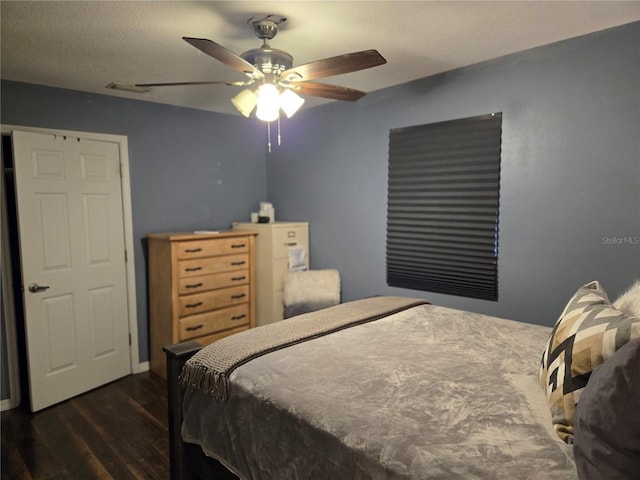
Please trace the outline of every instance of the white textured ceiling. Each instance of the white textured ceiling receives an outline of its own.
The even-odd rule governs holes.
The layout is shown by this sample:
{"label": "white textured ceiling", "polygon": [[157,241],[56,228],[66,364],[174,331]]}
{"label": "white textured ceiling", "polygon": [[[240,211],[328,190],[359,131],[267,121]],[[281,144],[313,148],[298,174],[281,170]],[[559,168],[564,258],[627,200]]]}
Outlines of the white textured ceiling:
{"label": "white textured ceiling", "polygon": [[[366,49],[377,49],[389,63],[364,71],[327,78],[321,81],[369,92],[529,48],[640,20],[640,1],[233,1],[229,2],[151,1],[2,1],[0,5],[1,29],[1,77],[5,79],[183,106],[218,112],[237,114],[229,100],[240,88],[223,85],[155,88],[151,93],[139,94],[110,90],[104,87],[111,82],[130,84],[180,81],[243,80],[243,76],[184,42],[182,36],[208,38],[238,54],[261,45],[246,22],[249,18],[265,14],[278,14],[288,19],[270,46],[292,53],[295,66],[319,59]],[[328,101],[307,97],[306,107]]]}

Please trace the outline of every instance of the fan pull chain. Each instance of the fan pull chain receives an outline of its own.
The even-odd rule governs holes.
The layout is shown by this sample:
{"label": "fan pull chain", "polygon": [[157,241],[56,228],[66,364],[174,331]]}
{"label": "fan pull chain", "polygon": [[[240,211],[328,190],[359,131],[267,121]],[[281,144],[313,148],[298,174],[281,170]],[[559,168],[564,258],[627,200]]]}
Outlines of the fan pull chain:
{"label": "fan pull chain", "polygon": [[[267,138],[268,152],[271,153],[272,151],[271,146],[272,148],[271,139],[271,123],[273,122],[267,122]],[[280,116],[278,116],[277,121],[277,145],[281,147],[281,131]]]}
{"label": "fan pull chain", "polygon": [[281,146],[281,136],[280,119],[280,115],[278,115],[277,122],[278,140],[278,146]]}

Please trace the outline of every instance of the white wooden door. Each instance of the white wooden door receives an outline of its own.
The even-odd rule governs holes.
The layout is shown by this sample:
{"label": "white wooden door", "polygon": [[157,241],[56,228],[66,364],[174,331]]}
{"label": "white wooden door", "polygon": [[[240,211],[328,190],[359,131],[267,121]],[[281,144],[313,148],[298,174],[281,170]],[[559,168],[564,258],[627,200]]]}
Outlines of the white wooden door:
{"label": "white wooden door", "polygon": [[118,144],[50,134],[12,131],[22,270],[31,408],[36,411],[131,373],[130,360],[123,217]]}

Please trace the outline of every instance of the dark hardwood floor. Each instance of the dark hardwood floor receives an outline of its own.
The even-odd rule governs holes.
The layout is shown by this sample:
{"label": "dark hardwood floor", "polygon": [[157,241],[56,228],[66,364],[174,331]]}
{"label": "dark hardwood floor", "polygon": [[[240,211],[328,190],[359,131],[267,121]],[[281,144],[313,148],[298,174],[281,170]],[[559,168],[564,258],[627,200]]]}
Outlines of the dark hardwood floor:
{"label": "dark hardwood floor", "polygon": [[1,412],[1,479],[169,479],[169,455],[167,425],[167,401],[165,381],[154,374],[147,372],[127,377],[34,414],[22,407]]}

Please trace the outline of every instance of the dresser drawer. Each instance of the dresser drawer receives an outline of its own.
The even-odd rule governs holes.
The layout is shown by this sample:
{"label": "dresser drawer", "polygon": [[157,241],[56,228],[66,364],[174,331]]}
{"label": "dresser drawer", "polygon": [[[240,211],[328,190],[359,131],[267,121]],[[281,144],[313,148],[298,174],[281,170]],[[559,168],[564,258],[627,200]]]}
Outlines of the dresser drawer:
{"label": "dresser drawer", "polygon": [[308,244],[308,231],[306,226],[299,225],[301,226],[292,226],[285,228],[279,228],[274,230],[273,235],[273,254],[274,258],[287,257],[289,248],[297,246],[304,246]]}
{"label": "dresser drawer", "polygon": [[236,255],[228,255],[209,257],[190,260],[186,260],[178,261],[178,278],[206,275],[221,272],[246,269],[249,265],[249,254],[238,254]]}
{"label": "dresser drawer", "polygon": [[192,315],[241,303],[245,303],[249,301],[249,285],[228,288],[179,297],[179,317]]}
{"label": "dresser drawer", "polygon": [[190,294],[222,288],[238,285],[242,285],[249,284],[249,270],[238,270],[227,272],[182,278],[178,282],[178,293],[181,295]]}
{"label": "dresser drawer", "polygon": [[240,305],[179,319],[179,333],[180,341],[211,334],[224,330],[246,326],[249,324],[249,304]]}
{"label": "dresser drawer", "polygon": [[249,250],[249,240],[245,237],[227,238],[183,241],[176,243],[177,256],[180,260],[192,258],[198,258],[219,255],[225,255],[239,253],[247,253]]}
{"label": "dresser drawer", "polygon": [[245,325],[240,327],[221,331],[214,334],[199,337],[192,339],[204,346],[208,345],[213,342],[225,337],[244,331],[249,329],[249,325]]}

